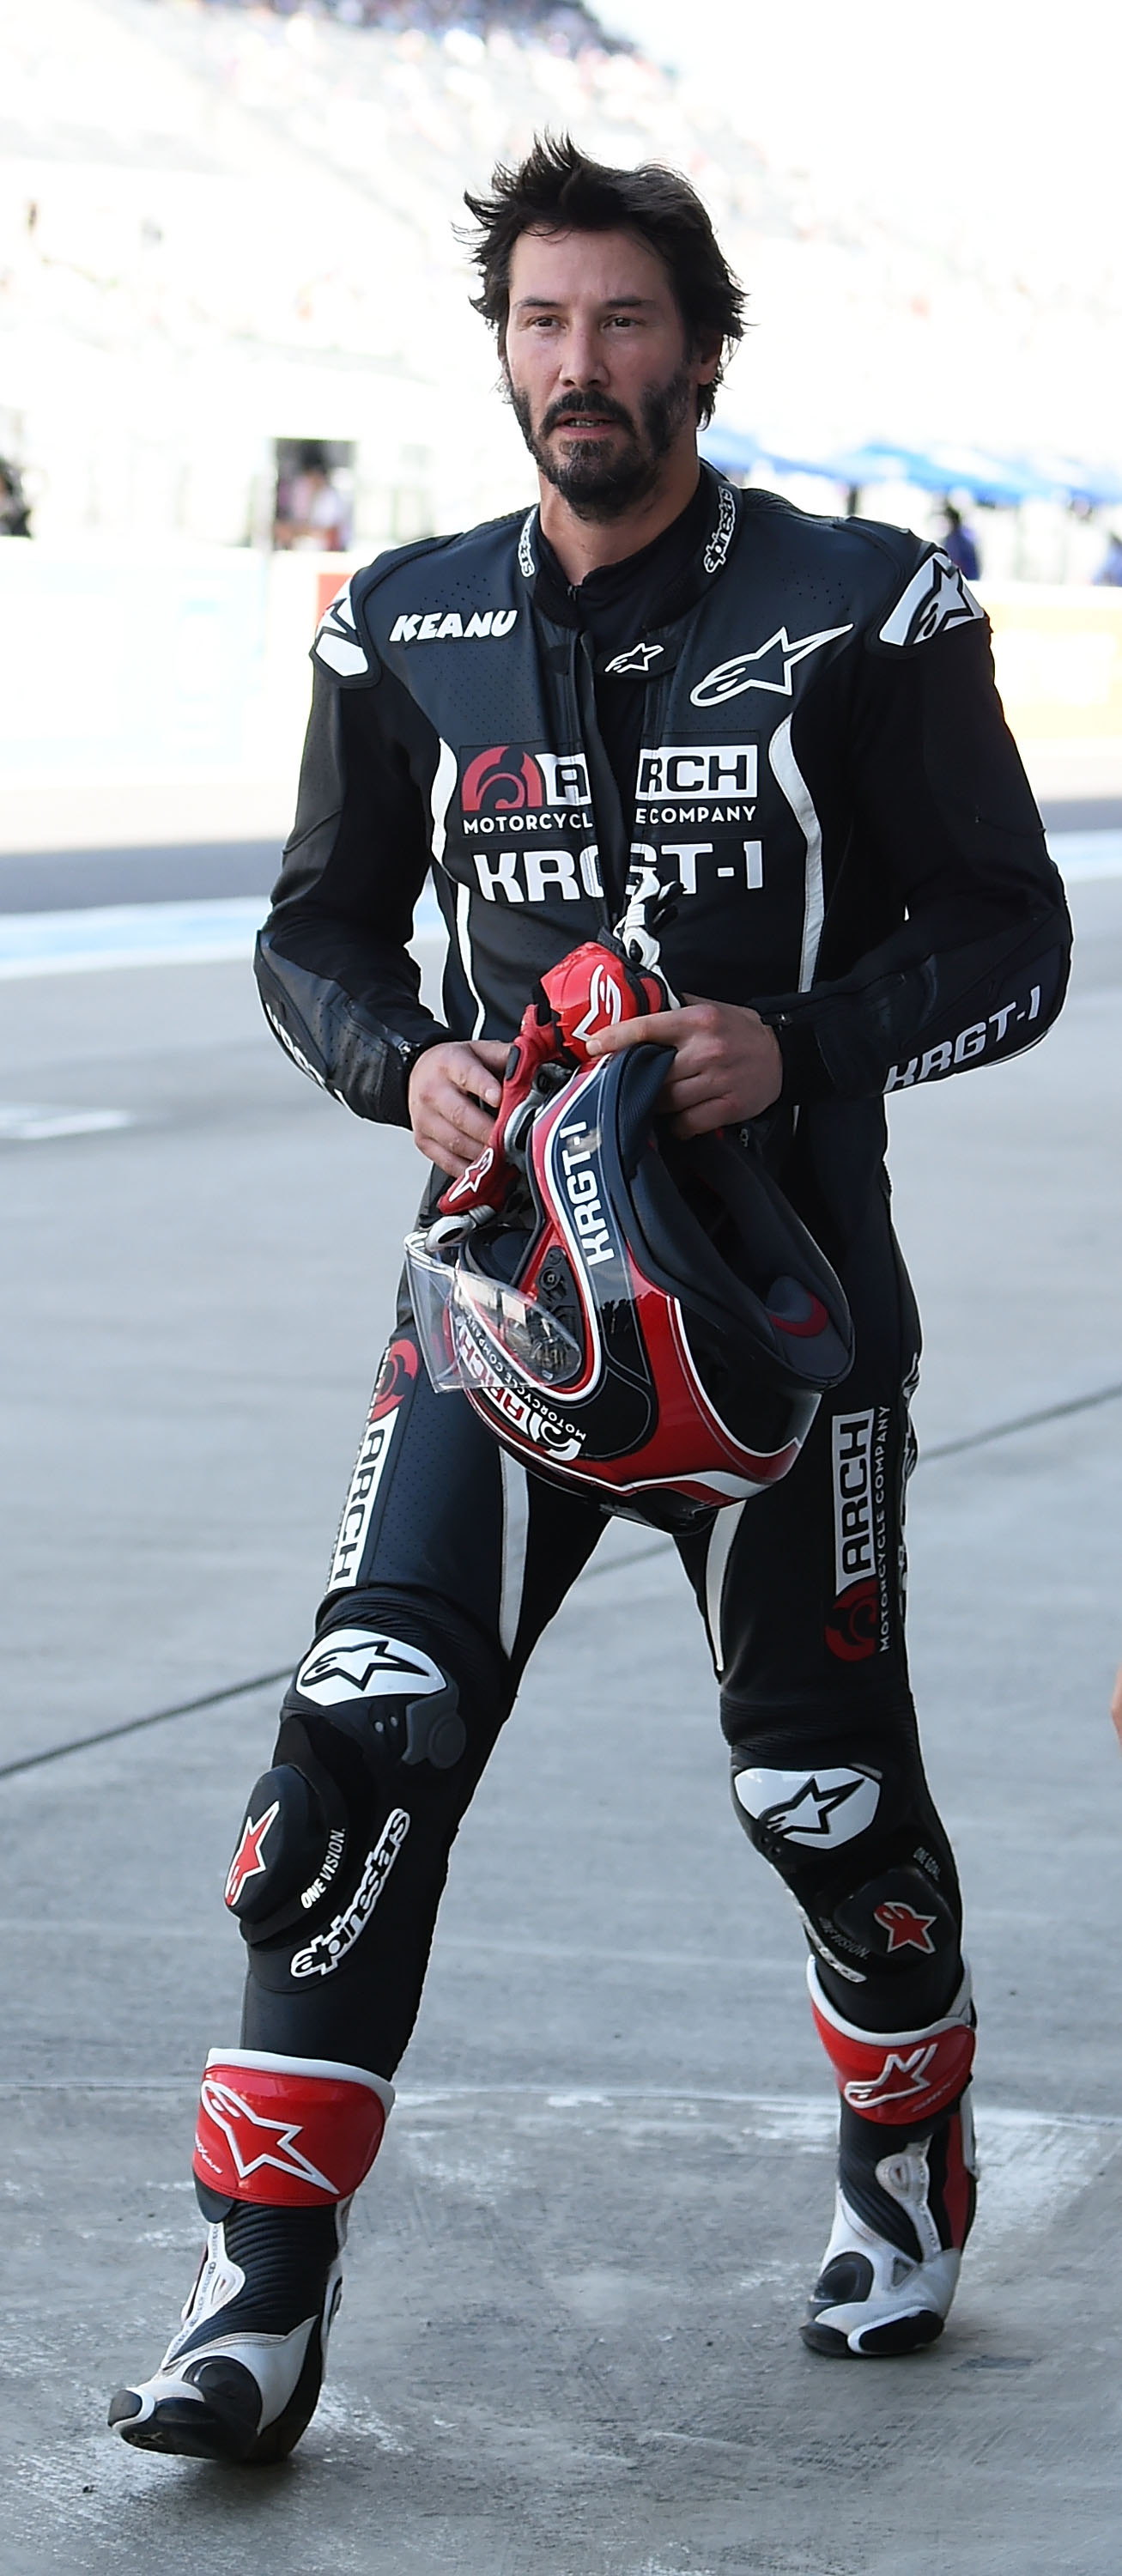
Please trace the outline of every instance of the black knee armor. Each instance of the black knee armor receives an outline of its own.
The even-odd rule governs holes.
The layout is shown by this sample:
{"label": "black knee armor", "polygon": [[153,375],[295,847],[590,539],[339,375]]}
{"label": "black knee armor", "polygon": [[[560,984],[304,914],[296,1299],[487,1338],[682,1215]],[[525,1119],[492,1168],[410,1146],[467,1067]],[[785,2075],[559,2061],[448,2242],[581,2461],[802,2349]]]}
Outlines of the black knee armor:
{"label": "black knee armor", "polygon": [[961,1980],[961,1907],[953,1858],[923,1773],[913,1720],[847,1740],[842,1761],[837,1742],[797,1732],[740,1739],[732,1747],[732,1785],[735,1810],[756,1849],[777,1869],[798,1901],[826,1996],[849,2021],[876,2032],[924,2027],[947,2010]]}
{"label": "black knee armor", "polygon": [[[268,1983],[317,1982],[341,1965],[363,1933],[412,1825],[421,1779],[453,1774],[464,1762],[469,1737],[453,1662],[458,1662],[470,1698],[479,1701],[478,1653],[434,1634],[403,1602],[356,1605],[353,1597],[333,1610],[301,1664],[283,1704],[273,1766],[258,1780],[251,1794],[226,1885],[226,1901],[254,1954],[254,1971]],[[440,1663],[430,1649],[445,1649]]]}

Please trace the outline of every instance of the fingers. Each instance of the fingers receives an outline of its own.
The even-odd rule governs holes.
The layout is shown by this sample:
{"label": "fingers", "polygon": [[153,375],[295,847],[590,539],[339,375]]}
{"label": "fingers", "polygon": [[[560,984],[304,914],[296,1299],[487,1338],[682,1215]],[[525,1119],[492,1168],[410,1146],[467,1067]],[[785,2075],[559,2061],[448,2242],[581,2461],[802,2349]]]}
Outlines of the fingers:
{"label": "fingers", "polygon": [[694,1108],[671,1119],[671,1134],[683,1140],[715,1132],[719,1129],[732,1126],[739,1127],[744,1123],[745,1114],[733,1097],[727,1095],[718,1099],[707,1097]]}
{"label": "fingers", "polygon": [[497,1108],[501,1095],[501,1076],[510,1049],[500,1042],[481,1040],[456,1044],[447,1051],[450,1060],[447,1067],[449,1077],[456,1087],[474,1096],[493,1109]]}
{"label": "fingers", "polygon": [[677,1047],[690,1032],[692,1014],[682,1009],[645,1015],[592,1033],[585,1043],[590,1057],[615,1053],[639,1044],[655,1044]]}
{"label": "fingers", "polygon": [[[469,1042],[470,1050],[491,1073],[503,1074],[510,1050],[510,1042],[481,1039],[476,1039]],[[483,1085],[476,1085],[481,1097],[485,1095]]]}
{"label": "fingers", "polygon": [[450,1042],[429,1048],[415,1063],[409,1081],[409,1110],[414,1139],[423,1154],[451,1177],[459,1177],[490,1139],[494,1114],[502,1094],[497,1076],[509,1050],[496,1041]]}

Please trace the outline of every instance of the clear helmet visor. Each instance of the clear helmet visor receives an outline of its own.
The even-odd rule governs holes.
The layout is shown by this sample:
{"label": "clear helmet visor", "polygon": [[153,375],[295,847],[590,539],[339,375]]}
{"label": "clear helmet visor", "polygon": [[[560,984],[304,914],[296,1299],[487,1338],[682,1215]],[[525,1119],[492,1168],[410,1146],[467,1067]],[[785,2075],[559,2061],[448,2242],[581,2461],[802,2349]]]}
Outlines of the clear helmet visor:
{"label": "clear helmet visor", "polygon": [[461,1385],[452,1332],[452,1298],[456,1280],[455,1260],[428,1249],[428,1238],[424,1232],[409,1233],[404,1242],[408,1286],[421,1352],[429,1378],[436,1392],[457,1392]]}
{"label": "clear helmet visor", "polygon": [[456,1273],[455,1307],[476,1317],[522,1375],[547,1390],[565,1386],[580,1375],[584,1355],[570,1331],[545,1308],[507,1284],[482,1275],[461,1265]]}

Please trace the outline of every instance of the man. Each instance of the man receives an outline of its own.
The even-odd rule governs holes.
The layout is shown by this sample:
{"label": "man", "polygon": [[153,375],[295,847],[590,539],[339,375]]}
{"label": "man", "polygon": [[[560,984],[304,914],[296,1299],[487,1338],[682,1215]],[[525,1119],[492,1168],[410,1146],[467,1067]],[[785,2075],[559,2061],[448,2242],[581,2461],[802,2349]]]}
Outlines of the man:
{"label": "man", "polygon": [[[457,537],[401,548],[355,578],[323,621],[297,819],[257,962],[264,1008],[288,1053],[360,1115],[408,1125],[437,1170],[426,1206],[487,1142],[508,1046],[537,978],[646,889],[679,886],[661,963],[682,1004],[657,1022],[675,1055],[662,1106],[680,1138],[756,1122],[772,1170],[840,1273],[854,1318],[857,1359],[784,1483],[678,1542],[714,1649],[739,1822],[796,1895],[809,1937],[814,2014],[842,2095],[836,2219],[804,2333],[823,2353],[903,2353],[942,2331],[973,2209],[968,2083],[974,2038],[954,1861],[922,1773],[904,1652],[902,1516],[919,1327],[888,1217],[883,1096],[1004,1058],[1041,1036],[1061,1006],[1070,936],[1060,887],[994,691],[985,619],[947,557],[895,528],[809,519],[763,492],[737,494],[698,462],[696,436],[741,323],[741,301],[694,192],[671,172],[600,169],[567,142],[544,143],[472,208],[485,313],[540,481],[540,508]],[[145,2446],[265,2460],[292,2448],[316,2402],[349,2198],[371,2165],[417,2006],[450,1846],[537,1639],[602,1533],[600,1508],[504,1456],[462,1397],[432,1395],[406,1310],[383,1362],[312,1645],[286,1698],[273,1766],[252,1791],[226,1889],[250,1958],[241,2048],[210,2054],[195,2159],[209,2249],[182,2327],[156,2377],[115,2399],[110,2420]],[[405,941],[430,863],[449,936],[442,1023],[422,1007]],[[642,1020],[606,1035],[605,1048],[643,1038]]]}
{"label": "man", "polygon": [[958,508],[948,500],[943,509],[945,528],[943,550],[968,582],[978,580],[981,570],[977,544],[972,531],[965,523]]}

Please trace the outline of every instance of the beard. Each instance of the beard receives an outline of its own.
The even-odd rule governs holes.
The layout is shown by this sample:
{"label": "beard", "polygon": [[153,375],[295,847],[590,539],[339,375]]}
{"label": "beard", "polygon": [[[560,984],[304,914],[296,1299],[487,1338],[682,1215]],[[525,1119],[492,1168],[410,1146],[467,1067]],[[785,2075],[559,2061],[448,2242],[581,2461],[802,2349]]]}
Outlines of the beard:
{"label": "beard", "polygon": [[[615,520],[648,496],[658,483],[659,469],[688,418],[694,391],[692,380],[683,367],[664,384],[647,386],[640,397],[638,421],[615,399],[579,392],[552,404],[535,430],[528,395],[508,382],[509,399],[527,447],[541,474],[566,502],[577,518],[598,524]],[[562,421],[575,420],[582,414],[616,423],[626,434],[626,444],[606,461],[600,441],[581,441],[578,429],[570,430],[565,456],[554,453],[547,441]]]}

